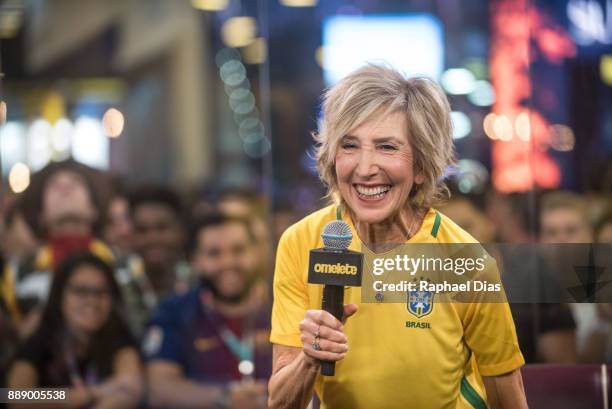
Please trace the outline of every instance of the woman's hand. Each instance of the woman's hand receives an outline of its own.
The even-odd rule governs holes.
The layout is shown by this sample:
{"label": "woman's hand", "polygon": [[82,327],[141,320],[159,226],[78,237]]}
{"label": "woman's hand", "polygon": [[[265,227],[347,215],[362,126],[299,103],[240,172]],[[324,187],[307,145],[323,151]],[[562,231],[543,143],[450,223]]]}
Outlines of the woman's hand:
{"label": "woman's hand", "polygon": [[344,306],[343,321],[339,321],[329,313],[321,310],[308,310],[300,325],[301,339],[303,343],[302,348],[273,344],[273,374],[269,382],[269,396],[268,407],[272,409],[305,409],[312,397],[315,380],[319,370],[320,360],[337,361],[343,359],[348,350],[348,340],[343,331],[343,323],[357,311],[357,305],[349,304]]}
{"label": "woman's hand", "polygon": [[329,361],[334,362],[342,360],[348,351],[348,339],[343,331],[343,323],[357,311],[357,305],[353,304],[346,304],[344,308],[343,320],[341,322],[328,312],[321,310],[308,310],[300,325],[301,339],[303,343],[303,351],[306,356],[311,362],[309,363],[318,365],[320,361]]}

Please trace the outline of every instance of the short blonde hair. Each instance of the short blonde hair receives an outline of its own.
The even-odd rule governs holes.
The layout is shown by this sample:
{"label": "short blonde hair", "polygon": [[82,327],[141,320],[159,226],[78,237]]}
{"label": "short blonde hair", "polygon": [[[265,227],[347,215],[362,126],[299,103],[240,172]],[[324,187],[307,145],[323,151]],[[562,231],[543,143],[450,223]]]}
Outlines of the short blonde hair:
{"label": "short blonde hair", "polygon": [[328,188],[328,195],[336,204],[345,204],[338,190],[335,169],[335,156],[342,137],[352,130],[375,116],[399,112],[404,113],[407,121],[409,140],[414,154],[414,173],[423,175],[424,180],[422,184],[414,186],[409,199],[413,208],[429,207],[448,193],[443,179],[446,169],[455,164],[455,159],[449,103],[444,93],[436,83],[429,79],[423,78],[406,79],[402,74],[391,68],[379,65],[369,64],[348,75],[325,93],[323,104],[323,117],[318,134],[313,135],[318,145],[316,149],[317,170],[321,180]]}

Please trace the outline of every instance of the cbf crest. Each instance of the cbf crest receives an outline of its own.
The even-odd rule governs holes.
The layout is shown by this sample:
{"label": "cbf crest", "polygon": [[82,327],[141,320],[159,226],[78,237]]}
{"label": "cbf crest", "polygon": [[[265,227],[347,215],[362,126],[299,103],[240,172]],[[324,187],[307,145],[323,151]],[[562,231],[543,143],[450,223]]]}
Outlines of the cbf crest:
{"label": "cbf crest", "polygon": [[408,291],[407,306],[408,311],[413,315],[419,319],[431,313],[433,309],[433,304],[434,292],[430,291],[422,291],[418,289],[414,291]]}

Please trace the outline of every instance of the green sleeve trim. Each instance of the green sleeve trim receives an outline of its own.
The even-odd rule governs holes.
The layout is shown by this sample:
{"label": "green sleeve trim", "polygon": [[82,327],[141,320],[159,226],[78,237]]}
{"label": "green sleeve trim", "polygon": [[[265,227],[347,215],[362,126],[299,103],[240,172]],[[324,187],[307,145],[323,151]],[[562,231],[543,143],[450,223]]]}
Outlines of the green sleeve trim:
{"label": "green sleeve trim", "polygon": [[461,384],[460,389],[461,394],[466,400],[470,405],[476,409],[487,409],[487,404],[483,399],[467,380],[464,375],[461,380]]}
{"label": "green sleeve trim", "polygon": [[437,212],[436,211],[434,224],[431,231],[431,235],[435,238],[437,238],[438,231],[441,223],[441,215]]}

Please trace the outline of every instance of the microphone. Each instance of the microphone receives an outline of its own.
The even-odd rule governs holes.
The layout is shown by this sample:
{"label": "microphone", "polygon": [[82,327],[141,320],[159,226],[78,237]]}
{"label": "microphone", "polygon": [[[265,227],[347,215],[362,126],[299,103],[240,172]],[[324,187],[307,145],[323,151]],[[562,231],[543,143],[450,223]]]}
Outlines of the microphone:
{"label": "microphone", "polygon": [[[361,286],[362,276],[363,253],[347,250],[352,240],[352,233],[348,224],[340,220],[335,220],[330,222],[325,226],[321,235],[325,248],[314,249],[310,251],[309,261],[308,282],[312,284],[324,284],[322,303],[322,309],[330,313],[341,322],[343,316],[344,286]],[[321,374],[327,376],[335,376],[335,361],[321,361]]]}

